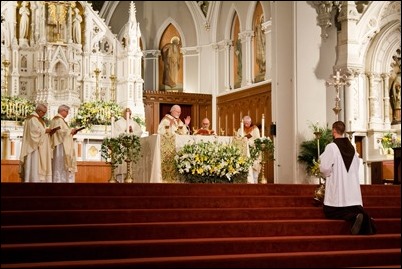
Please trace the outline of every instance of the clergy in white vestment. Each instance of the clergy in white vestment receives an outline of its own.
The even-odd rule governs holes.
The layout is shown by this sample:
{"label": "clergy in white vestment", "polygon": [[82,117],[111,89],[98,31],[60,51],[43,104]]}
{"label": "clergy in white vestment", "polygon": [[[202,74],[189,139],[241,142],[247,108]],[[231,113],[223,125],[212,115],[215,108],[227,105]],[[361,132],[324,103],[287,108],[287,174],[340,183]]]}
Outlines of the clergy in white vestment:
{"label": "clergy in white vestment", "polygon": [[114,129],[114,136],[118,136],[122,133],[128,133],[136,135],[140,137],[141,137],[143,132],[141,126],[135,121],[131,118],[132,113],[130,108],[127,108],[123,110],[121,118],[115,122]]}
{"label": "clergy in white vestment", "polygon": [[50,123],[50,128],[52,129],[60,127],[51,137],[51,144],[53,151],[53,159],[52,163],[53,167],[52,180],[53,183],[75,183],[75,174],[77,171],[77,165],[76,156],[73,137],[77,132],[75,128],[70,128],[65,120],[65,119],[69,113],[70,107],[66,105],[61,105],[58,109],[58,114],[54,116]]}
{"label": "clergy in white vestment", "polygon": [[[122,117],[118,120],[115,123],[113,127],[114,129],[114,136],[117,137],[122,133],[126,133],[134,135],[141,137],[143,132],[141,127],[137,122],[133,120],[131,116],[132,112],[130,108],[127,108],[122,111]],[[117,166],[115,173],[116,177],[119,182],[123,182],[125,177],[126,177],[127,171],[127,164],[124,160],[123,163]]]}
{"label": "clergy in white vestment", "polygon": [[[244,124],[243,128],[239,128],[237,134],[238,136],[242,136],[247,137],[249,146],[254,146],[254,141],[256,138],[260,138],[260,132],[258,126],[252,124],[252,120],[250,116],[247,115],[243,117],[243,124]],[[248,178],[248,183],[258,183],[258,178],[261,168],[261,159],[259,156],[254,162],[252,166],[253,177],[252,179]]]}
{"label": "clergy in white vestment", "polygon": [[52,164],[51,162],[52,154],[49,135],[51,133],[51,129],[47,128],[43,118],[47,111],[47,107],[42,104],[38,104],[34,112],[29,115],[25,120],[22,141],[20,156],[19,171],[20,176],[23,182],[52,182]]}
{"label": "clergy in white vestment", "polygon": [[180,118],[181,112],[181,107],[178,105],[174,105],[171,107],[170,114],[165,115],[160,122],[158,128],[158,134],[162,134],[160,135],[167,134],[177,134],[186,135],[190,134],[189,127],[188,127],[190,123],[192,117],[188,116],[184,119],[184,123]]}

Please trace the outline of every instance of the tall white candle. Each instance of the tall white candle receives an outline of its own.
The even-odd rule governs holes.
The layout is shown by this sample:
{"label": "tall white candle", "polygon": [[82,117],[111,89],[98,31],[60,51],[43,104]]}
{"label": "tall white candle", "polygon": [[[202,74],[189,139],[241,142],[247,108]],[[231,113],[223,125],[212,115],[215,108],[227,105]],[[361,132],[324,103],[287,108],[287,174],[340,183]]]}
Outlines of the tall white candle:
{"label": "tall white candle", "polygon": [[128,109],[126,112],[126,132],[129,133],[129,123],[130,113]]}
{"label": "tall white candle", "polygon": [[261,136],[264,137],[265,137],[265,117],[263,113],[262,116],[262,127],[261,125],[262,132]]}
{"label": "tall white candle", "polygon": [[114,128],[115,120],[113,114],[111,117],[111,137],[114,137]]}
{"label": "tall white candle", "polygon": [[244,123],[242,118],[241,122],[240,127],[241,125],[240,132],[240,136],[243,137],[244,135]]}

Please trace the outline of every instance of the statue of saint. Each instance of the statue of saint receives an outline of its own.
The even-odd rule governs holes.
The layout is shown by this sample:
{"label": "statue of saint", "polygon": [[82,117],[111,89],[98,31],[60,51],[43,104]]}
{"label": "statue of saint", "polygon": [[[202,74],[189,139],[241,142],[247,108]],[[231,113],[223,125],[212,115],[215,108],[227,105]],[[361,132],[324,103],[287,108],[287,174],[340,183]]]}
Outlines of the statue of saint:
{"label": "statue of saint", "polygon": [[392,123],[390,124],[400,124],[401,122],[401,59],[400,54],[401,56],[401,51],[399,47],[396,51],[396,53],[392,58],[393,62],[391,64],[392,69],[393,67],[389,92],[391,108],[392,108]]}
{"label": "statue of saint", "polygon": [[73,40],[74,43],[81,44],[81,27],[82,17],[79,13],[79,9],[77,8],[74,9],[75,13],[73,20],[73,30],[72,34]]}
{"label": "statue of saint", "polygon": [[396,77],[394,81],[392,82],[389,95],[390,95],[390,99],[392,111],[393,120],[392,121],[393,124],[402,122],[401,121],[401,73],[399,72]]}
{"label": "statue of saint", "polygon": [[258,66],[258,69],[257,76],[263,76],[265,75],[266,67],[266,55],[265,53],[266,49],[266,45],[265,34],[262,28],[262,24],[264,21],[264,17],[262,14],[260,18],[257,22],[255,26],[255,31],[256,51],[256,62]]}
{"label": "statue of saint", "polygon": [[26,39],[28,38],[29,28],[29,19],[30,11],[28,7],[28,1],[23,1],[19,10],[20,17],[19,32],[19,38],[22,39]]}
{"label": "statue of saint", "polygon": [[163,80],[163,84],[173,88],[177,85],[180,65],[180,41],[179,37],[175,36],[171,40],[171,42],[165,45],[162,49],[162,58],[164,65]]}

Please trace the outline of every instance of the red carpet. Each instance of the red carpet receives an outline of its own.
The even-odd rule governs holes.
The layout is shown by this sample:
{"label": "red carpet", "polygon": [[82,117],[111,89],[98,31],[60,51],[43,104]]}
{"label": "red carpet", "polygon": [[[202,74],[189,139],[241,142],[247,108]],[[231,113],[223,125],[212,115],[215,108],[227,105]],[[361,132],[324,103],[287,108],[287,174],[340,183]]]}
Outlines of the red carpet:
{"label": "red carpet", "polygon": [[103,267],[172,268],[244,268],[357,267],[401,267],[401,208],[400,185],[362,185],[362,191],[365,208],[376,220],[378,234],[371,236],[350,236],[350,225],[343,221],[325,219],[321,208],[312,204],[315,185],[281,184],[256,185],[250,184],[59,184],[1,183],[1,234],[1,268],[99,268]]}

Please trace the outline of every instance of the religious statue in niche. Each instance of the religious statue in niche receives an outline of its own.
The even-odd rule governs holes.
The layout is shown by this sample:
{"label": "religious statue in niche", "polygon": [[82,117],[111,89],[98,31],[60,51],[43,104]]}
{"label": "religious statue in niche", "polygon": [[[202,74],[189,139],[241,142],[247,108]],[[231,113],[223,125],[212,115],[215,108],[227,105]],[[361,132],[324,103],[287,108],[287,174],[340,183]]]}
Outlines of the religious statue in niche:
{"label": "religious statue in niche", "polygon": [[180,38],[176,36],[171,38],[171,42],[163,46],[162,51],[162,57],[164,69],[163,74],[163,84],[172,88],[175,88],[178,82],[179,73],[180,65]]}
{"label": "religious statue in niche", "polygon": [[19,10],[20,17],[19,38],[22,39],[26,39],[28,38],[29,28],[29,21],[30,11],[28,7],[28,1],[23,1]]}
{"label": "religious statue in niche", "polygon": [[79,13],[79,9],[77,8],[74,9],[75,14],[73,20],[73,33],[72,31],[73,38],[73,42],[78,43],[76,44],[81,44],[81,27],[82,17]]}
{"label": "religious statue in niche", "polygon": [[389,94],[390,98],[390,102],[392,110],[392,124],[400,124],[401,122],[401,50],[399,49],[398,48],[396,52],[397,54],[393,56],[393,63],[392,61],[391,66],[393,69],[391,78],[392,82],[390,84]]}
{"label": "religious statue in niche", "polygon": [[258,67],[258,71],[256,73],[256,79],[255,77],[256,82],[258,82],[264,80],[266,68],[266,55],[265,53],[266,49],[266,45],[265,34],[262,28],[262,24],[264,21],[264,16],[263,13],[257,21],[255,27],[256,57],[256,62]]}

